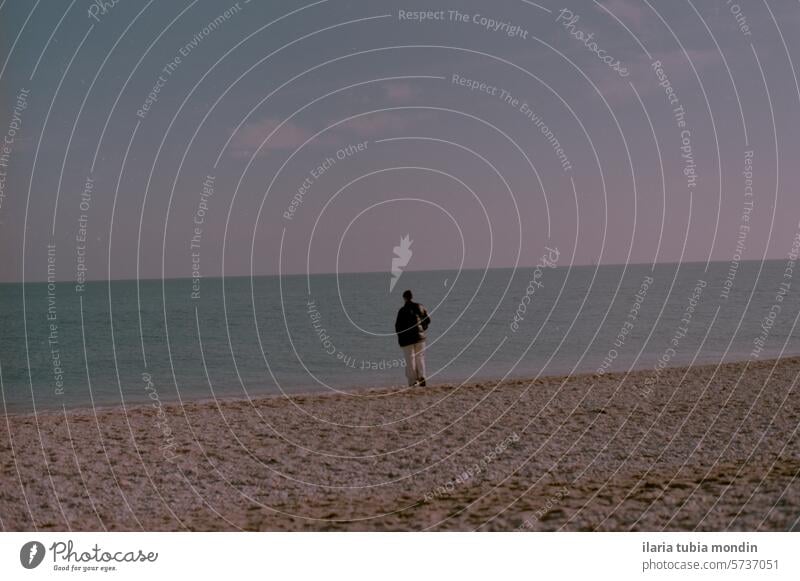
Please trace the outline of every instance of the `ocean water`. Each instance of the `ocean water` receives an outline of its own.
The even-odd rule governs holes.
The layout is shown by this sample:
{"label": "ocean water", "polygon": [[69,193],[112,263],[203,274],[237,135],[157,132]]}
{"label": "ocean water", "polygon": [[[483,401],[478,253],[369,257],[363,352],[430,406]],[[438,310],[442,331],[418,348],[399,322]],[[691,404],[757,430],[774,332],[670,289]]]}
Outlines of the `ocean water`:
{"label": "ocean water", "polygon": [[393,292],[389,292],[389,273],[201,279],[197,295],[190,280],[91,282],[79,294],[72,283],[0,284],[0,363],[3,408],[10,412],[141,403],[150,399],[186,401],[219,397],[255,397],[271,394],[340,390],[372,386],[404,386],[403,358],[392,329],[402,290],[411,287],[432,316],[427,353],[428,379],[435,383],[630,369],[800,354],[800,331],[795,327],[800,309],[800,280],[793,284],[785,261],[743,262],[732,277],[729,263],[645,265],[405,272]]}

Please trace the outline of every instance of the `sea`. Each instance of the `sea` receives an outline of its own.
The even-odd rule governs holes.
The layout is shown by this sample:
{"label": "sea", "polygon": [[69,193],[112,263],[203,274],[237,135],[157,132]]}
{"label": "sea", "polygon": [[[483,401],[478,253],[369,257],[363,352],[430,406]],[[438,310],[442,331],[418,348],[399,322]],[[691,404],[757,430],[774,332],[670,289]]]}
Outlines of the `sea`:
{"label": "sea", "polygon": [[403,290],[410,289],[432,316],[426,344],[427,383],[489,382],[504,379],[584,373],[602,374],[643,368],[657,375],[664,367],[799,355],[800,273],[791,261],[614,265],[565,267],[546,260],[525,268],[403,272],[392,288],[392,273],[353,273],[188,279],[95,281],[78,288],[73,282],[0,284],[0,393],[5,413],[129,405],[157,401],[187,401],[406,386],[403,356],[396,339],[394,325]]}

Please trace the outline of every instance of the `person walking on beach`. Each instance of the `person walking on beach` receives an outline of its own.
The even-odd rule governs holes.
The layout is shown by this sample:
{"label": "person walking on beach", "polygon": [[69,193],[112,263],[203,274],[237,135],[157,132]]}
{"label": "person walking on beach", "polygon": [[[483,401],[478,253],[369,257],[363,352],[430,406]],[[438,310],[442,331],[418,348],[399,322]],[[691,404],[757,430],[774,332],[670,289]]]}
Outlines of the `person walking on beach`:
{"label": "person walking on beach", "polygon": [[425,386],[425,360],[424,356],[426,332],[430,323],[430,318],[424,306],[413,301],[413,294],[409,289],[403,292],[405,303],[398,311],[395,326],[399,344],[403,350],[406,364],[406,375],[409,386]]}

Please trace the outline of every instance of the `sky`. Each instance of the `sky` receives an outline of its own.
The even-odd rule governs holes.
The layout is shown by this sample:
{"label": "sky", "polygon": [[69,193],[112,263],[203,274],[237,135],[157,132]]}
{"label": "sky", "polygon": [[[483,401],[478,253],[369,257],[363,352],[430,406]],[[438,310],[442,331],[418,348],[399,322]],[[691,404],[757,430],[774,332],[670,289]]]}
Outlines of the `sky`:
{"label": "sky", "polygon": [[0,5],[0,175],[0,282],[42,281],[50,274],[64,281],[261,274],[387,271],[403,236],[412,240],[409,267],[418,270],[532,266],[548,248],[558,248],[563,265],[781,259],[790,251],[800,220],[798,153],[800,101],[796,69],[800,7],[790,0],[746,3],[661,0],[391,2],[381,1],[253,2],[117,2],[7,0]]}

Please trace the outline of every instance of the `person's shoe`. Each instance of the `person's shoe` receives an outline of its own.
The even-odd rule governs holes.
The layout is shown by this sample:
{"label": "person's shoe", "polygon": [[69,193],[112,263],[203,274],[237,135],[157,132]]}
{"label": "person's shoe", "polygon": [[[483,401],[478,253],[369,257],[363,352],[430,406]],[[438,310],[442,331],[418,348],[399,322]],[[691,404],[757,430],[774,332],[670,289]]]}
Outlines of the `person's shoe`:
{"label": "person's shoe", "polygon": [[417,382],[417,385],[421,387],[425,387],[426,385],[426,381],[424,377]]}

